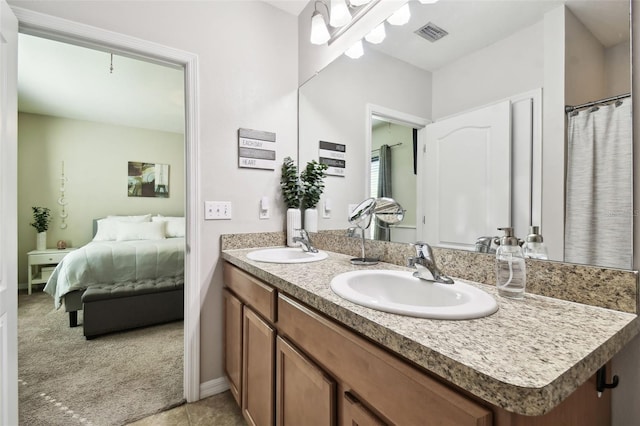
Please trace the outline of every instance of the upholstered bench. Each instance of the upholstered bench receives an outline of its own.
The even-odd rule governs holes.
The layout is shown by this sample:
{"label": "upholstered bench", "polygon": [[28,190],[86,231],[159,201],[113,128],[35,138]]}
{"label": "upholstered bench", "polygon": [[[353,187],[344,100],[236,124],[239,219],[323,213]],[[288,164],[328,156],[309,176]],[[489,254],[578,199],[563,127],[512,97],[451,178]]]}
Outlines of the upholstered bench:
{"label": "upholstered bench", "polygon": [[83,313],[83,326],[84,336],[88,339],[107,333],[169,322],[184,319],[184,281],[183,276],[178,276],[110,284],[100,284],[90,285],[82,295]]}

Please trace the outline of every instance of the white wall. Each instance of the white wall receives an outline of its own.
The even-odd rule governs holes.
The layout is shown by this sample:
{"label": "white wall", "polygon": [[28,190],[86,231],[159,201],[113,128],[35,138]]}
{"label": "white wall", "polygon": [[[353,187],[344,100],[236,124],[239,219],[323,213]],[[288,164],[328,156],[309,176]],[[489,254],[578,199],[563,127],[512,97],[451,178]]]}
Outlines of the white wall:
{"label": "white wall", "polygon": [[539,22],[489,46],[464,57],[433,72],[433,121],[501,100],[517,94],[529,91],[543,86],[544,64],[543,23]]}
{"label": "white wall", "polygon": [[630,42],[626,41],[615,45],[605,49],[605,61],[606,95],[607,97],[630,93],[631,91],[631,67],[629,66],[631,53]]}
{"label": "white wall", "polygon": [[370,50],[363,56],[355,60],[342,55],[317,75],[301,87],[299,98],[299,161],[303,168],[308,161],[318,158],[318,140],[346,144],[346,177],[328,176],[325,180],[325,190],[321,201],[328,198],[332,200],[333,210],[330,219],[319,218],[318,229],[346,229],[349,225],[347,219],[349,204],[358,203],[368,196],[364,191],[367,174],[368,153],[365,143],[367,128],[367,103],[373,104],[419,117],[430,118],[431,75],[427,72],[378,52]]}
{"label": "white wall", "polygon": [[[219,238],[222,233],[277,231],[283,230],[284,219],[279,187],[279,170],[271,171],[237,168],[237,131],[240,127],[271,131],[277,134],[277,163],[286,155],[295,157],[297,149],[296,117],[297,113],[297,18],[260,1],[230,1],[214,2],[192,1],[117,1],[10,1],[11,4],[113,31],[197,54],[199,58],[200,136],[199,188],[202,200],[224,200],[233,202],[233,219],[229,221],[211,221],[202,224],[201,244],[191,249],[199,259],[201,270],[194,273],[194,277],[202,277],[201,281],[193,284],[201,287],[201,383],[223,377],[222,356],[222,263],[219,257]],[[271,220],[258,220],[258,206],[261,195],[272,199]]]}
{"label": "white wall", "polygon": [[[19,282],[24,284],[27,279],[26,252],[35,249],[36,230],[29,225],[33,220],[31,206],[45,206],[52,210],[52,220],[47,234],[48,248],[55,247],[57,240],[64,240],[69,247],[79,247],[92,239],[92,220],[110,214],[144,214],[148,213],[180,216],[184,214],[185,197],[184,160],[184,136],[180,134],[119,126],[24,113],[20,113],[18,119],[18,194]],[[142,161],[170,165],[169,198],[127,197],[127,165],[128,161]],[[67,228],[61,229],[60,206],[57,201],[60,196],[60,181],[63,160],[67,181],[65,185]]]}

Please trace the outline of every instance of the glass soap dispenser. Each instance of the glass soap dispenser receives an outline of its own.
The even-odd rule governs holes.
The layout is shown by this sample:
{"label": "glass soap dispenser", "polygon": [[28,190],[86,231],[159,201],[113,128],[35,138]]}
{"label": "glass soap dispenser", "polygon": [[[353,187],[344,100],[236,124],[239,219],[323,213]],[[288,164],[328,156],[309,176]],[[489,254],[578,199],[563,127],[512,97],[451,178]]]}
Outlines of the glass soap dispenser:
{"label": "glass soap dispenser", "polygon": [[526,283],[526,268],[523,250],[519,244],[519,240],[513,236],[513,227],[497,228],[504,231],[504,235],[499,240],[499,244],[496,251],[495,272],[496,270],[496,283],[499,295],[506,297],[518,299],[524,298]]}
{"label": "glass soap dispenser", "polygon": [[529,234],[526,238],[523,250],[525,257],[530,258],[537,259],[541,259],[548,260],[548,253],[547,248],[543,241],[542,235],[540,234],[538,226],[530,226],[529,230]]}

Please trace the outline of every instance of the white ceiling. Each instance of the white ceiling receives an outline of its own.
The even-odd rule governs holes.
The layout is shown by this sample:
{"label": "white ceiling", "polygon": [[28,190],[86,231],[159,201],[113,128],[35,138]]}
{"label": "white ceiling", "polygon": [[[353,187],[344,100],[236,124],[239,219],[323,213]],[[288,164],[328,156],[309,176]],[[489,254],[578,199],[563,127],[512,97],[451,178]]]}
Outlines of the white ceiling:
{"label": "white ceiling", "polygon": [[108,53],[28,35],[19,34],[18,89],[18,110],[24,112],[48,115],[179,133],[184,133],[184,79],[182,70],[117,55],[113,55],[113,72],[110,72],[111,58]]}
{"label": "white ceiling", "polygon": [[[508,1],[459,0],[441,0],[437,3],[423,5],[417,2],[410,2],[411,16],[409,23],[403,26],[386,25],[387,37],[381,45],[366,45],[426,70],[433,71],[453,61],[498,41],[524,28],[542,20],[545,13],[565,3],[572,12],[599,40],[606,48],[630,39],[630,16],[628,0],[515,0]],[[433,43],[413,33],[431,21],[446,31],[448,35]]]}
{"label": "white ceiling", "polygon": [[[114,71],[110,73],[110,53],[103,52],[31,36],[20,33],[19,44],[19,68],[18,83],[19,111],[181,133],[184,132],[184,78],[181,70],[115,55],[113,59]],[[494,42],[540,19],[541,14],[565,0],[462,1],[458,0],[442,0],[435,4],[422,6],[416,1],[410,1],[413,17],[409,24],[402,27],[387,26],[387,39],[377,49],[429,70],[437,69],[443,64]],[[566,0],[568,7],[607,46],[629,38],[629,0]],[[430,20],[451,33],[437,43],[431,43],[412,33]],[[307,0],[261,0],[296,16],[306,7]],[[606,20],[610,25],[597,25]]]}

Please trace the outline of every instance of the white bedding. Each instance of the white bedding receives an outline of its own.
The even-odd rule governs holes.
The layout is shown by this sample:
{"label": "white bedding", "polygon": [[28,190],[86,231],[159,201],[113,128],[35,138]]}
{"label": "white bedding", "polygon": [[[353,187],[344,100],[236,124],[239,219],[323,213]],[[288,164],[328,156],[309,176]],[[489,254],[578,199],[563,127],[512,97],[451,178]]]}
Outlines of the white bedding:
{"label": "white bedding", "polygon": [[114,283],[161,277],[182,275],[184,271],[184,256],[185,238],[168,238],[159,240],[107,241],[91,242],[84,246],[69,253],[57,266],[45,286],[44,291],[54,297],[55,308],[59,308],[64,295],[72,291],[84,289],[91,284],[104,283]]}

